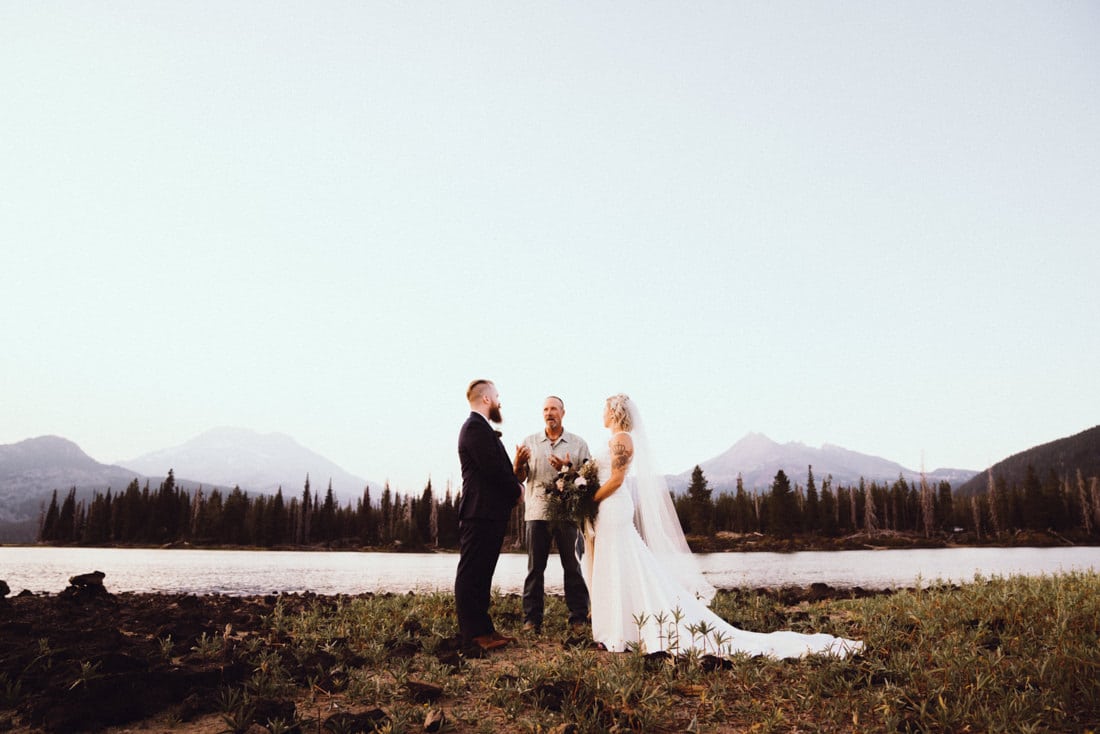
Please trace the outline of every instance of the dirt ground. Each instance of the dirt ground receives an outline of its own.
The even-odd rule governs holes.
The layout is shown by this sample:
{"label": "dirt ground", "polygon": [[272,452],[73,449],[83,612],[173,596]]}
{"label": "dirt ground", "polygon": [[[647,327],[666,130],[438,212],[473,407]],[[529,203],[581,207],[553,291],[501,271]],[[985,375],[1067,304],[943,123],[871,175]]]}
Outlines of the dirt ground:
{"label": "dirt ground", "polygon": [[[260,734],[270,729],[245,722],[235,727],[225,720],[227,691],[240,688],[256,673],[255,654],[246,654],[246,640],[258,638],[278,647],[265,621],[279,603],[284,614],[293,615],[319,604],[336,603],[336,599],[306,593],[245,597],[210,595],[110,593],[92,578],[93,584],[70,586],[59,594],[20,593],[0,600],[0,731],[20,734],[93,731],[120,734],[124,732],[194,732],[198,734],[221,734],[230,730]],[[300,722],[308,716],[310,731],[374,731],[370,718],[383,712],[330,696],[319,702],[298,694],[294,700],[284,697],[255,700],[252,721]],[[313,659],[283,658],[290,679],[301,683],[334,664],[330,653],[318,648]],[[777,594],[784,605],[851,594],[852,590],[836,590],[819,583],[805,589],[759,590],[755,593]],[[493,654],[479,665],[507,664],[509,659],[540,654],[540,642]],[[456,638],[435,651],[441,662],[459,656],[480,657],[477,650],[464,650]],[[286,731],[300,731],[305,728],[292,724]],[[400,649],[388,653],[400,657]]]}

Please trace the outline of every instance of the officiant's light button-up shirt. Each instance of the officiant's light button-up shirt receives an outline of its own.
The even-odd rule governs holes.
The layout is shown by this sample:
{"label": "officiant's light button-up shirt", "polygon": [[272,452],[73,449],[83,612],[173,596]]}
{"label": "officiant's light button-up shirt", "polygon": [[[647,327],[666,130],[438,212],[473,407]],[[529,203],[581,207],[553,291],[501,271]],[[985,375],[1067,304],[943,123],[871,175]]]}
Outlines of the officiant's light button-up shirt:
{"label": "officiant's light button-up shirt", "polygon": [[551,442],[544,430],[526,437],[523,443],[530,451],[530,456],[524,496],[524,521],[548,520],[545,487],[555,479],[558,473],[550,463],[549,458],[552,454],[564,459],[568,453],[573,468],[578,468],[583,462],[591,459],[590,451],[585,441],[575,434],[566,431],[555,441]]}

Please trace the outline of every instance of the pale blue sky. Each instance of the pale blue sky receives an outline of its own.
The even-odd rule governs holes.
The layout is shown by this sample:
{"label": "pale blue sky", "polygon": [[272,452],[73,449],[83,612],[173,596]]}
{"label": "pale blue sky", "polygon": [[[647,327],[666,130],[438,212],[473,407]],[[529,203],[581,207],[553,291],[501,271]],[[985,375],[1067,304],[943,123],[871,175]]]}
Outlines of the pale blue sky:
{"label": "pale blue sky", "polygon": [[501,389],[508,446],[541,427],[541,399],[550,392],[566,398],[566,425],[600,446],[602,398],[622,390],[638,399],[667,472],[680,472],[723,451],[748,431],[816,446],[825,441],[918,467],[983,468],[1001,457],[1100,423],[1100,296],[1100,6],[1092,2],[735,3],[0,2],[0,385],[0,443],[58,433],[107,463],[179,444],[215,425],[283,432],[361,476],[409,491],[459,478],[455,446],[470,378],[489,376]]}

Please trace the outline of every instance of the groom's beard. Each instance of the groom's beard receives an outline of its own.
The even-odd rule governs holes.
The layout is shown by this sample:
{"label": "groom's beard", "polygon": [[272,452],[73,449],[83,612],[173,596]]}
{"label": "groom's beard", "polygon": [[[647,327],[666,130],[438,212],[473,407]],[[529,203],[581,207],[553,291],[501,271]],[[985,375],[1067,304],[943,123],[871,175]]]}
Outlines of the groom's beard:
{"label": "groom's beard", "polygon": [[488,418],[491,422],[499,424],[502,423],[502,416],[500,408],[500,405],[493,405],[490,409]]}

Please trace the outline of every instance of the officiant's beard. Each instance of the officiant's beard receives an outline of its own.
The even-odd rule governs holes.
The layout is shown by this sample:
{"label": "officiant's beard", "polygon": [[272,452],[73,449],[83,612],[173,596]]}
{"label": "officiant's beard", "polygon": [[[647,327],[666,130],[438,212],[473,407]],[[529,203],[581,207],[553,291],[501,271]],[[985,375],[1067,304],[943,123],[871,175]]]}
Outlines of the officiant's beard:
{"label": "officiant's beard", "polygon": [[502,419],[501,408],[499,404],[495,404],[491,406],[489,413],[489,420],[494,423],[498,424],[502,423]]}

